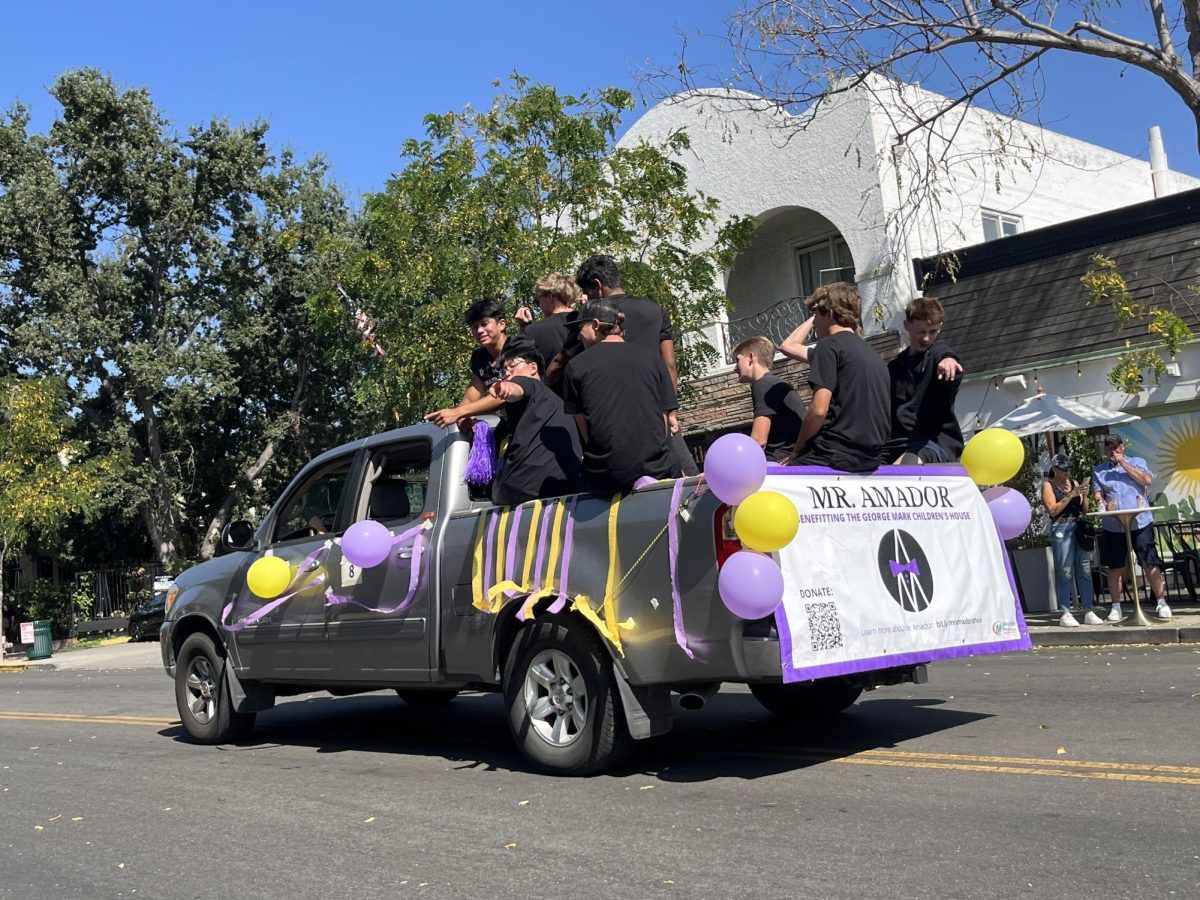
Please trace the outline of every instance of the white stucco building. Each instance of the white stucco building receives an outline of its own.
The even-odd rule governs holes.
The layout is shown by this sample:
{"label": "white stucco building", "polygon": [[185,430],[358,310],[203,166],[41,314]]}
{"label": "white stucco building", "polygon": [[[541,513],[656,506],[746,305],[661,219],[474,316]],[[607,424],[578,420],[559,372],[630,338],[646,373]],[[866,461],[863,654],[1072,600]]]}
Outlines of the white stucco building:
{"label": "white stucco building", "polygon": [[[947,99],[918,88],[880,83],[841,96],[815,110],[794,117],[749,94],[677,95],[649,109],[622,138],[621,145],[660,139],[678,129],[686,129],[692,146],[685,160],[692,188],[720,199],[722,215],[754,217],[758,224],[752,243],[727,274],[725,287],[733,309],[726,322],[713,324],[708,337],[724,359],[732,342],[755,333],[779,340],[804,318],[799,300],[821,283],[855,280],[864,300],[864,325],[869,335],[889,328],[908,301],[920,293],[909,261],[952,248],[1026,231],[1154,198],[1150,164],[1054,132],[974,109],[950,112],[929,131],[918,128],[901,145],[896,138]],[[1200,186],[1199,180],[1167,171],[1159,180],[1171,191]]]}

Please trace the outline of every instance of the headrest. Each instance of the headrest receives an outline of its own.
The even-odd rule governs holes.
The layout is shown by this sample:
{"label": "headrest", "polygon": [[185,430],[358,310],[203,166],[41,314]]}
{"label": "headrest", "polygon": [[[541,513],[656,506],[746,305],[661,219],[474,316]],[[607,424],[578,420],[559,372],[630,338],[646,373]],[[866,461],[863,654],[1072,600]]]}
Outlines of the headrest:
{"label": "headrest", "polygon": [[407,483],[403,480],[384,480],[374,484],[371,490],[369,514],[370,519],[387,519],[404,518],[411,514],[409,499],[405,489]]}

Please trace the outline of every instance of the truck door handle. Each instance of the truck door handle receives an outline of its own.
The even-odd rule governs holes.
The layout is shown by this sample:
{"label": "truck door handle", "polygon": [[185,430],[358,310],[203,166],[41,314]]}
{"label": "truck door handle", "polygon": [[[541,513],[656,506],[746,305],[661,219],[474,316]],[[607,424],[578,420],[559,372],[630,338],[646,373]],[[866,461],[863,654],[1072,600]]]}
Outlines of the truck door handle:
{"label": "truck door handle", "polygon": [[411,547],[402,549],[397,554],[398,558],[403,559],[411,559],[413,554],[412,548]]}
{"label": "truck door handle", "polygon": [[314,571],[319,568],[321,564],[320,560],[314,560],[305,567],[304,572],[310,572]]}

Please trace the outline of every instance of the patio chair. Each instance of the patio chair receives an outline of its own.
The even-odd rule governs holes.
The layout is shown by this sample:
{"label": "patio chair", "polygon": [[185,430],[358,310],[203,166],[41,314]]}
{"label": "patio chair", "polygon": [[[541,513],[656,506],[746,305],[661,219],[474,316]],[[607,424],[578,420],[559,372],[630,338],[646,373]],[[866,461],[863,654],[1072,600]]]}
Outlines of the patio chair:
{"label": "patio chair", "polygon": [[1178,523],[1170,522],[1155,523],[1155,538],[1164,563],[1163,567],[1164,579],[1169,575],[1173,576],[1177,589],[1181,580],[1189,597],[1193,601],[1197,599],[1197,587],[1200,583],[1200,550],[1188,543]]}

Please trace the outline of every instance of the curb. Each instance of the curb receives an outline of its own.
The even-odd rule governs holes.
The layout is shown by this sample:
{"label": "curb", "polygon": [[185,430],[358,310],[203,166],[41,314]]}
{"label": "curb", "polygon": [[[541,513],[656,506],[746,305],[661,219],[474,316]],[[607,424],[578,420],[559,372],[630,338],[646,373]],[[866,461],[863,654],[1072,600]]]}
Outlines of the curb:
{"label": "curb", "polygon": [[1119,646],[1133,644],[1165,645],[1200,642],[1200,627],[1153,627],[1129,628],[1117,627],[1089,629],[1077,628],[1066,629],[1060,628],[1028,629],[1034,647]]}

